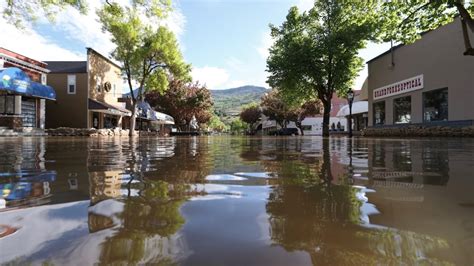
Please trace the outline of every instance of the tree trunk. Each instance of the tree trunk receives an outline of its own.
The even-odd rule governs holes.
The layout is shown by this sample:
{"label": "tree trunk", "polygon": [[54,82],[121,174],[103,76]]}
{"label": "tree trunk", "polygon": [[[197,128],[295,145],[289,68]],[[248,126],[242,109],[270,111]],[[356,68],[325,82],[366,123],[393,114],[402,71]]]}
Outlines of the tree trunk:
{"label": "tree trunk", "polygon": [[326,183],[328,189],[332,188],[331,187],[332,180],[333,180],[331,168],[331,161],[330,146],[329,139],[325,138],[324,140],[323,138],[323,151],[322,149],[323,155],[323,161],[321,166],[321,170],[322,180],[324,180],[324,183]]}
{"label": "tree trunk", "polygon": [[297,122],[299,121],[295,121],[295,123],[296,127],[300,130],[301,136],[304,136],[304,133],[302,127],[302,123],[301,121]]}
{"label": "tree trunk", "polygon": [[137,107],[137,101],[134,101],[132,104],[132,114],[130,118],[130,125],[129,136],[131,137],[136,135],[135,129],[136,123],[136,118],[137,114],[136,109],[137,111],[136,105]]}
{"label": "tree trunk", "polygon": [[471,45],[467,28],[466,23],[466,19],[462,18],[461,19],[461,23],[463,34],[464,41],[466,52],[465,50],[464,55],[467,55],[474,56],[474,50]]}
{"label": "tree trunk", "polygon": [[328,137],[329,135],[329,126],[330,120],[331,104],[331,100],[327,101],[324,101],[323,103],[324,107],[323,118],[323,123],[322,127],[323,131],[323,137]]}

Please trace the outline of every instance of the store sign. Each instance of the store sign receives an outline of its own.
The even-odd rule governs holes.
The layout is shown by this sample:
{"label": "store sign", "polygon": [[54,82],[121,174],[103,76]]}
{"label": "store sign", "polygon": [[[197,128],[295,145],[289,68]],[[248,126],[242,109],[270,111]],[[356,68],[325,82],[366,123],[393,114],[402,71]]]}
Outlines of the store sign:
{"label": "store sign", "polygon": [[397,95],[413,91],[421,89],[424,87],[423,75],[419,75],[414,77],[379,88],[378,88],[373,91],[373,99],[375,100],[388,97]]}

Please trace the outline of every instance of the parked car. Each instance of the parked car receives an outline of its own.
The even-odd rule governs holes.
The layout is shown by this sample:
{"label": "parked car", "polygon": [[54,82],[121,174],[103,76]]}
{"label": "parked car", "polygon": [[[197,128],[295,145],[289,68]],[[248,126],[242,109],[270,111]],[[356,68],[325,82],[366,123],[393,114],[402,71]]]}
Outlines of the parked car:
{"label": "parked car", "polygon": [[279,132],[277,134],[281,136],[288,136],[295,135],[299,135],[299,132],[297,128],[283,128],[277,131]]}

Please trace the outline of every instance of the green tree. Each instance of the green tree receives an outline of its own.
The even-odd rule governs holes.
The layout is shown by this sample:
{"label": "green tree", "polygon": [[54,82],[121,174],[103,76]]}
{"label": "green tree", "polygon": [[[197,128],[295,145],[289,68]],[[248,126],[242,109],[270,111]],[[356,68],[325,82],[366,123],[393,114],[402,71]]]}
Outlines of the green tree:
{"label": "green tree", "polygon": [[241,120],[240,118],[235,118],[237,119],[233,119],[230,123],[230,130],[232,134],[242,134],[247,127],[246,123]]}
{"label": "green tree", "polygon": [[223,132],[227,130],[229,130],[228,129],[227,125],[224,124],[216,114],[212,114],[212,116],[209,121],[207,125],[210,130],[212,131],[219,132]]}
{"label": "green tree", "polygon": [[57,13],[68,7],[72,7],[78,10],[83,14],[87,13],[88,9],[86,0],[64,0],[60,1],[56,0],[7,0],[2,13],[7,22],[12,24],[19,28],[24,28],[24,23],[36,22],[40,15],[44,15],[50,22],[54,22],[55,16]]}
{"label": "green tree", "polygon": [[249,132],[253,134],[255,128],[254,128],[256,123],[260,120],[262,112],[257,104],[253,103],[252,103],[242,107],[242,111],[240,113],[240,120],[248,124],[248,128]]}
{"label": "green tree", "polygon": [[[129,87],[132,100],[132,114],[130,126],[130,136],[134,135],[137,111],[137,103],[143,100],[145,91],[165,91],[168,87],[168,80],[171,76],[189,81],[190,65],[186,64],[183,59],[174,34],[165,27],[161,26],[154,27],[144,22],[146,18],[153,23],[159,23],[169,10],[170,1],[162,0],[134,0],[131,6],[123,7],[114,2],[107,1],[98,12],[104,31],[111,32],[112,40],[116,47],[112,54],[113,58],[122,64],[122,70]],[[138,82],[138,88],[135,94],[133,82]]]}
{"label": "green tree", "polygon": [[317,0],[312,9],[307,12],[300,13],[295,6],[290,9],[285,22],[279,27],[271,26],[271,33],[275,42],[270,49],[270,54],[267,60],[267,69],[270,74],[268,81],[272,88],[276,88],[281,92],[286,100],[292,102],[310,99],[316,96],[322,103],[324,108],[323,117],[323,136],[329,136],[329,122],[331,107],[331,101],[334,91],[343,96],[349,91],[358,72],[363,67],[363,61],[358,55],[358,50],[364,47],[367,39],[371,38],[376,24],[376,10],[362,1]]}
{"label": "green tree", "polygon": [[413,0],[411,1],[381,1],[376,5],[371,5],[380,16],[377,30],[374,32],[379,40],[386,41],[398,41],[402,43],[411,43],[420,37],[423,32],[435,29],[452,21],[456,16],[460,16],[465,48],[464,55],[474,56],[474,52],[468,32],[468,28],[474,34],[474,1],[454,0]]}

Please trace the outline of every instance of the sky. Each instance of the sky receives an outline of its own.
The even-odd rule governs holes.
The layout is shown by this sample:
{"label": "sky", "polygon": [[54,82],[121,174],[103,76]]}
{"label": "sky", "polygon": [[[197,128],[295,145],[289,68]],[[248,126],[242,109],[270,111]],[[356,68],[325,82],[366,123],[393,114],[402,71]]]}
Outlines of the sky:
{"label": "sky", "polygon": [[[224,89],[247,85],[269,87],[267,83],[266,60],[272,41],[270,35],[269,24],[279,25],[283,22],[290,7],[297,6],[301,10],[308,10],[312,5],[312,0],[173,0],[174,10],[164,23],[175,33],[185,60],[193,66],[192,75],[194,80],[206,85],[210,89]],[[89,11],[87,15],[82,15],[71,7],[58,14],[54,23],[41,19],[26,29],[20,30],[11,25],[5,23],[4,17],[0,17],[1,33],[8,38],[0,38],[0,46],[38,60],[46,61],[61,60],[86,60],[86,47],[90,47],[107,56],[114,48],[109,35],[102,32],[95,11],[102,2],[97,0],[89,0]],[[359,51],[360,56],[366,61],[389,49],[389,45],[369,43],[366,49]],[[360,89],[367,75],[367,69],[363,68],[355,82],[353,89]],[[128,0],[118,0],[123,2]]]}

